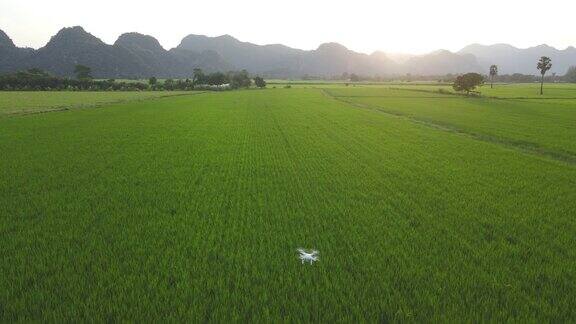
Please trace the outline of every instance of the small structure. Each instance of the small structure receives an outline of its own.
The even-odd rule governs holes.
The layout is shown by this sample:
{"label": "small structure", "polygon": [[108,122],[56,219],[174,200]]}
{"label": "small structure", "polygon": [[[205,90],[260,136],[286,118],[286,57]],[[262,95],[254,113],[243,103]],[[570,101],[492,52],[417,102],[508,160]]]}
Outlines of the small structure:
{"label": "small structure", "polygon": [[320,253],[316,250],[312,250],[308,252],[300,247],[299,249],[297,249],[299,253],[299,257],[303,265],[305,262],[309,262],[311,264],[319,260],[318,254]]}

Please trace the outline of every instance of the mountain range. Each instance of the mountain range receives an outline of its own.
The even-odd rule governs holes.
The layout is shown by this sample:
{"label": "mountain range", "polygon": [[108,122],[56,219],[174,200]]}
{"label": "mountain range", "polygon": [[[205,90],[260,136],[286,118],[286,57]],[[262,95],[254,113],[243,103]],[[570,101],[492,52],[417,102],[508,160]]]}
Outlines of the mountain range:
{"label": "mountain range", "polygon": [[490,64],[498,64],[500,74],[537,74],[536,63],[539,57],[544,55],[552,58],[553,65],[552,72],[564,74],[570,65],[576,65],[576,50],[573,46],[561,51],[546,45],[522,49],[505,44],[487,46],[476,44],[470,45],[455,53],[442,50],[419,56],[403,55],[388,55],[382,51],[369,54],[355,52],[337,43],[324,43],[314,50],[301,50],[278,44],[260,45],[240,41],[229,35],[210,37],[192,34],[185,37],[176,48],[165,50],[155,38],[137,33],[124,33],[110,46],[80,27],[63,28],[41,49],[18,48],[8,36],[0,29],[0,73],[12,72],[30,68],[39,68],[60,76],[72,76],[75,64],[81,64],[91,67],[95,78],[141,78],[153,76],[164,78],[177,78],[190,77],[196,67],[209,72],[245,69],[254,74],[277,78],[297,78],[305,75],[327,77],[350,73],[369,76],[390,76],[410,73],[414,75],[438,75],[472,72],[486,73]]}
{"label": "mountain range", "polygon": [[40,68],[56,75],[67,76],[72,76],[76,63],[88,66],[92,69],[94,78],[138,78],[154,76],[161,77],[186,77],[192,75],[194,68],[200,67],[209,72],[223,70],[229,70],[233,68],[217,53],[212,51],[193,51],[177,48],[166,51],[155,38],[137,33],[128,33],[121,35],[113,45],[106,44],[80,27],[63,28],[43,47],[37,50],[26,48],[17,48],[12,41],[4,32],[0,31],[0,72],[12,72],[32,68]]}
{"label": "mountain range", "polygon": [[570,66],[576,65],[576,48],[571,46],[563,50],[559,50],[545,44],[525,49],[520,49],[507,44],[497,44],[488,46],[477,44],[472,44],[461,49],[457,54],[463,54],[474,55],[477,61],[481,66],[488,67],[492,64],[498,65],[500,74],[510,74],[514,73],[535,74],[536,63],[541,56],[549,56],[552,60],[552,66],[551,73],[555,73],[562,75],[567,71]]}

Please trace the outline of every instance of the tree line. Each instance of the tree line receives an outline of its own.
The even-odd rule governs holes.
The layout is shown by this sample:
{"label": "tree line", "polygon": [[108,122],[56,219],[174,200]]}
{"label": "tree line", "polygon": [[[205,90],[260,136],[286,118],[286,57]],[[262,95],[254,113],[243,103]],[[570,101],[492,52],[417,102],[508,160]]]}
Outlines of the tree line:
{"label": "tree line", "polygon": [[[449,73],[442,75],[422,75],[407,73],[403,75],[377,76],[361,75],[353,73],[345,73],[328,77],[324,76],[318,76],[306,75],[302,76],[302,80],[344,81],[353,83],[354,82],[427,82],[448,83],[452,84],[460,74]],[[527,83],[538,82],[542,79],[540,75],[524,74],[520,73],[506,74],[497,73],[496,75],[487,74],[485,77],[492,82],[511,83]],[[576,66],[571,66],[564,75],[551,74],[544,77],[545,82],[563,82],[576,83]]]}
{"label": "tree line", "polygon": [[108,80],[96,80],[92,78],[90,68],[83,65],[75,65],[74,72],[77,78],[67,78],[54,76],[42,70],[35,68],[10,74],[0,75],[0,90],[15,90],[24,91],[28,90],[41,91],[62,91],[66,90],[77,91],[171,91],[178,90],[182,91],[201,90],[228,90],[252,87],[253,82],[256,87],[263,88],[267,86],[264,79],[258,76],[252,78],[246,70],[238,71],[205,73],[200,69],[195,69],[191,78],[183,79],[168,79],[161,81],[154,77],[149,78],[148,82]]}
{"label": "tree line", "polygon": [[[91,69],[83,65],[76,65],[74,71],[76,78],[66,78],[54,76],[44,71],[35,68],[10,74],[0,75],[0,90],[61,90],[106,91],[172,91],[179,90],[183,91],[198,90],[223,90],[249,88],[253,83],[256,87],[263,88],[267,86],[264,79],[258,76],[251,78],[247,70],[235,71],[206,73],[200,69],[195,69],[189,79],[167,79],[162,82],[155,77],[149,78],[148,82],[118,81],[113,79],[105,80],[94,80],[91,75]],[[364,77],[354,74],[343,73],[339,78],[335,78],[331,80],[344,80],[353,82],[366,81],[434,81],[452,83],[454,90],[468,94],[474,93],[476,88],[488,80],[492,89],[495,82],[531,82],[540,81],[540,93],[543,94],[544,81],[553,82],[563,81],[576,83],[576,66],[571,66],[564,77],[560,78],[555,75],[545,76],[552,66],[550,58],[542,56],[536,66],[540,73],[540,77],[520,74],[504,75],[498,75],[498,66],[491,65],[487,77],[477,73],[468,73],[461,75],[448,74],[440,78],[431,76],[413,76],[409,74],[405,76],[388,79],[377,77]]]}

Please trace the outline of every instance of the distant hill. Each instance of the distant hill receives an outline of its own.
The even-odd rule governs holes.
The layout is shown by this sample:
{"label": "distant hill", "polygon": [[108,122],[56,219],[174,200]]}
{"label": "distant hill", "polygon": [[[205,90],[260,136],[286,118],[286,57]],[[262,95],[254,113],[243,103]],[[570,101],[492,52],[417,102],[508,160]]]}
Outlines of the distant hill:
{"label": "distant hill", "polygon": [[408,60],[417,55],[412,54],[402,53],[395,53],[387,52],[385,53],[381,51],[376,51],[378,52],[374,52],[374,54],[380,54],[385,55],[396,63],[401,64],[405,63]]}
{"label": "distant hill", "polygon": [[80,64],[88,66],[92,69],[94,78],[143,78],[152,76],[163,77],[187,77],[191,76],[193,69],[199,67],[208,71],[227,70],[231,68],[217,52],[198,52],[183,50],[176,50],[166,51],[154,37],[133,33],[122,34],[114,45],[109,45],[87,32],[81,27],[62,28],[44,47],[37,50],[17,48],[4,32],[0,32],[0,72],[11,72],[31,68],[40,68],[56,75],[67,76],[73,76],[74,66]]}
{"label": "distant hill", "polygon": [[304,75],[325,76],[340,75],[345,72],[366,75],[382,75],[395,73],[398,69],[394,62],[383,56],[372,56],[354,52],[337,43],[328,43],[320,45],[317,50],[309,51],[295,49],[282,45],[258,45],[240,41],[228,35],[216,37],[210,37],[199,35],[190,35],[185,37],[177,48],[197,51],[202,50],[212,50],[222,55],[225,60],[238,69],[245,69],[253,73],[261,74],[271,77],[299,77]]}
{"label": "distant hill", "polygon": [[514,73],[531,74],[538,74],[536,67],[538,59],[542,56],[547,56],[551,58],[553,66],[550,73],[556,73],[562,75],[566,72],[571,65],[576,65],[576,50],[573,46],[563,50],[559,50],[553,47],[546,45],[541,45],[524,49],[520,49],[507,44],[484,45],[476,44],[472,44],[464,48],[457,53],[462,54],[470,54],[476,57],[484,72],[488,71],[490,65],[494,64],[498,65],[500,74],[510,74]]}
{"label": "distant hill", "polygon": [[385,75],[390,75],[398,73],[399,67],[396,63],[384,55],[380,53],[369,55],[352,51],[337,43],[326,43],[319,46],[315,51],[309,51],[303,60],[302,71],[312,75],[319,75],[328,76],[339,75],[344,72],[370,76]]}
{"label": "distant hill", "polygon": [[0,29],[0,73],[12,72],[21,68],[22,62],[26,60],[34,53],[34,49],[22,48],[17,48],[11,39]]}
{"label": "distant hill", "polygon": [[543,45],[526,49],[520,49],[504,44],[487,46],[475,44],[466,47],[456,53],[441,50],[424,55],[390,54],[375,52],[369,55],[352,51],[339,43],[324,43],[314,50],[295,49],[280,44],[260,45],[240,41],[229,35],[210,37],[192,34],[185,37],[177,47],[169,50],[164,49],[156,39],[151,36],[134,33],[123,33],[113,45],[106,44],[80,27],[63,28],[43,47],[37,50],[16,47],[10,38],[0,29],[0,73],[11,72],[31,68],[39,68],[60,76],[72,76],[75,64],[81,64],[91,67],[95,78],[143,78],[153,76],[164,78],[183,78],[191,76],[195,68],[200,68],[208,72],[245,69],[254,74],[278,78],[297,78],[305,76],[329,77],[353,73],[365,76],[390,76],[410,73],[416,75],[440,75],[473,72],[487,73],[490,64],[498,64],[500,74],[522,73],[527,74],[536,74],[536,62],[541,55],[551,56],[553,63],[552,73],[564,74],[570,65],[576,65],[576,49],[572,47],[562,50]]}
{"label": "distant hill", "polygon": [[173,49],[167,52],[154,37],[149,36],[136,33],[127,33],[120,36],[113,46],[129,51],[134,58],[141,67],[139,74],[145,76],[170,77],[189,77],[192,75],[194,68],[201,68],[207,72],[227,70],[232,68],[217,52],[205,50],[206,51],[194,51],[179,49]]}
{"label": "distant hill", "polygon": [[445,50],[441,50],[428,54],[419,56],[415,56],[407,59],[403,65],[405,71],[415,75],[441,75],[449,73],[456,74],[470,72],[482,72],[482,68],[476,59],[474,55],[466,54],[458,54]]}
{"label": "distant hill", "polygon": [[264,45],[262,46],[246,42],[242,42],[228,35],[216,37],[209,37],[201,35],[189,35],[184,38],[176,49],[180,50],[201,51],[213,51],[220,54],[225,60],[238,69],[245,69],[253,73],[267,73],[272,75],[285,76],[296,76],[299,72],[299,65],[301,62],[301,58],[305,51],[291,48],[281,45]]}
{"label": "distant hill", "polygon": [[112,77],[125,78],[137,76],[139,71],[145,71],[145,67],[140,64],[129,51],[123,48],[106,44],[80,27],[74,27],[72,28],[64,28],[51,38],[47,45],[34,52],[33,55],[23,62],[24,66],[28,68],[35,67],[60,75],[64,75],[69,76],[73,74],[75,64],[81,64],[86,65],[92,68],[95,77]]}

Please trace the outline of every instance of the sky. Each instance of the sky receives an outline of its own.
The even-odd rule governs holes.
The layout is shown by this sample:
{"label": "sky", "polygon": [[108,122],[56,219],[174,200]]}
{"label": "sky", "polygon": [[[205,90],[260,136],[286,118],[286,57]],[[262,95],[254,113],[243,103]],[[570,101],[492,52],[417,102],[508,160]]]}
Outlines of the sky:
{"label": "sky", "polygon": [[369,53],[378,50],[394,53],[422,54],[440,49],[456,51],[472,43],[489,44],[508,43],[521,48],[545,44],[561,49],[576,44],[574,25],[575,0],[522,1],[510,0],[485,0],[477,1],[455,0],[356,0],[352,1],[298,0],[279,1],[263,0],[176,0],[164,1],[102,0],[94,1],[64,0],[0,0],[0,29],[7,33],[17,46],[38,48],[44,46],[61,28],[79,25],[108,44],[112,44],[123,32],[137,32],[153,36],[167,49],[177,46],[183,37],[189,34],[201,34],[211,36],[229,34],[241,40],[259,44],[281,43],[295,48],[314,49],[324,42],[338,42],[355,51]]}

